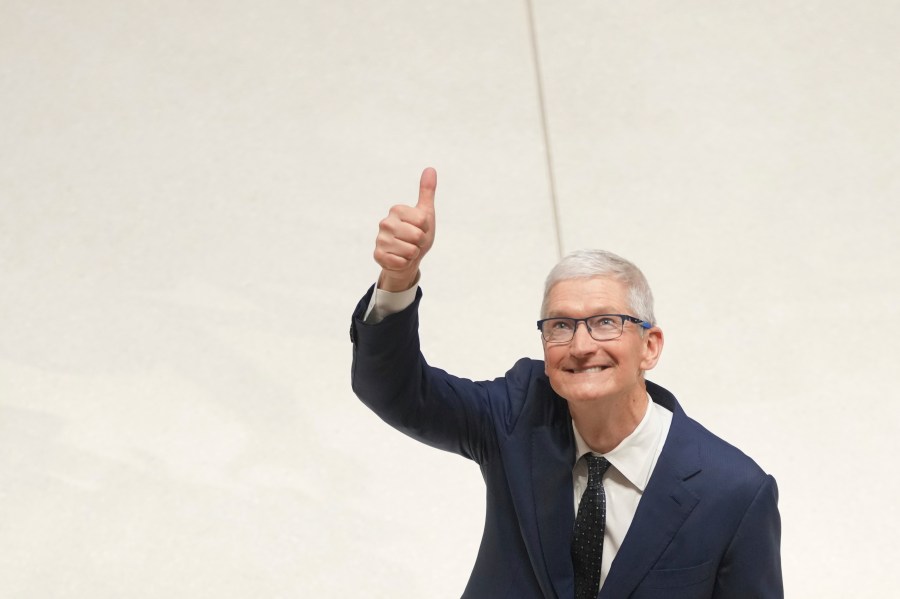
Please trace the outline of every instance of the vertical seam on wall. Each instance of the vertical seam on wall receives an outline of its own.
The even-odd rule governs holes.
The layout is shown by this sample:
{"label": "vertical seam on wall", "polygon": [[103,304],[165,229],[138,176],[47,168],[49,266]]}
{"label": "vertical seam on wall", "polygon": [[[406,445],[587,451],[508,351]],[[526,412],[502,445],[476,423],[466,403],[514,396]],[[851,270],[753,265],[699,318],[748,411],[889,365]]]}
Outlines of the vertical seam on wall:
{"label": "vertical seam on wall", "polygon": [[561,259],[563,255],[563,245],[559,215],[559,209],[553,163],[547,115],[545,105],[545,97],[537,41],[536,27],[533,4],[533,0],[525,0],[528,17],[533,67],[534,69],[538,100],[538,104],[545,154],[546,167],[549,184],[552,217],[554,233],[556,238],[557,254],[557,259]]}

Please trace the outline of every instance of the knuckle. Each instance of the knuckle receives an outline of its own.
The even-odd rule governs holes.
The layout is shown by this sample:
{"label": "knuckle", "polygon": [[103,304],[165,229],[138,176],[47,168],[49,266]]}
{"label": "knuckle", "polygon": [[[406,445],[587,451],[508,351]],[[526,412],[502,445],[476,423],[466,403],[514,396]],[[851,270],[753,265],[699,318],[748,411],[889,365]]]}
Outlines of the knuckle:
{"label": "knuckle", "polygon": [[427,216],[420,210],[416,209],[416,210],[408,215],[405,221],[415,226],[420,229],[427,226]]}
{"label": "knuckle", "polygon": [[398,204],[391,207],[388,214],[388,218],[393,218],[403,220],[404,215],[410,210],[410,207],[402,204]]}
{"label": "knuckle", "polygon": [[379,223],[379,230],[383,232],[384,231],[389,231],[395,229],[396,220],[389,217],[382,219]]}

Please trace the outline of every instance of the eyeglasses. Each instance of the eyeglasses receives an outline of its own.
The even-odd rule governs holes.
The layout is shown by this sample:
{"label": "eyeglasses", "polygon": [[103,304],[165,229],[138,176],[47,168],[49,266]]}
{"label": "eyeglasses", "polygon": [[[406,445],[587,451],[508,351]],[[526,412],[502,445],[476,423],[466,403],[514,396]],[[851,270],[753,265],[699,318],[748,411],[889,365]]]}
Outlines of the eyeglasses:
{"label": "eyeglasses", "polygon": [[653,327],[650,323],[629,315],[619,314],[602,314],[585,318],[569,318],[561,317],[544,319],[537,321],[537,327],[541,332],[543,340],[549,343],[568,343],[573,339],[579,322],[584,322],[588,332],[595,341],[606,341],[618,338],[623,334],[624,326],[627,321],[639,325],[643,329],[649,329]]}

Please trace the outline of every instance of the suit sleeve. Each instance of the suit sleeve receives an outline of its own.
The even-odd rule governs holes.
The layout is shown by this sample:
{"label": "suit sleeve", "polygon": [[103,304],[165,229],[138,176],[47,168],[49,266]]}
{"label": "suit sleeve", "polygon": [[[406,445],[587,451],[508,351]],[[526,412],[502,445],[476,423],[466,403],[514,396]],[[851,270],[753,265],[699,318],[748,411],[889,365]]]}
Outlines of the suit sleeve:
{"label": "suit sleeve", "polygon": [[784,598],[780,552],[781,522],[777,505],[778,495],[777,485],[773,476],[767,475],[746,511],[721,563],[717,577],[714,595],[714,599],[780,599]]}
{"label": "suit sleeve", "polygon": [[361,401],[387,423],[411,437],[434,447],[459,454],[482,464],[498,449],[497,425],[509,421],[512,411],[509,399],[510,376],[487,382],[477,382],[452,376],[441,370],[428,365],[420,350],[418,331],[418,305],[423,294],[420,288],[413,304],[400,312],[389,315],[376,324],[366,324],[362,318],[372,292],[372,288],[356,307],[351,325],[351,339],[353,343],[352,388]]}

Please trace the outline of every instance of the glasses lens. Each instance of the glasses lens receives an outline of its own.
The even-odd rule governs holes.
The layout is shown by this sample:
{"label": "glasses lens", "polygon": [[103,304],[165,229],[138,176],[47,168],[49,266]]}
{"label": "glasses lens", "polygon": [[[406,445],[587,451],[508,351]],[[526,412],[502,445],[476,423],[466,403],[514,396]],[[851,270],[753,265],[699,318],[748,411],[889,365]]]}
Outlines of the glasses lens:
{"label": "glasses lens", "polygon": [[588,324],[592,337],[599,341],[615,339],[622,334],[624,322],[621,317],[614,315],[599,315],[588,320]]}
{"label": "glasses lens", "polygon": [[555,343],[566,342],[572,339],[574,332],[575,322],[570,319],[559,318],[557,319],[550,319],[543,322],[542,327],[542,333],[543,337],[546,341]]}

